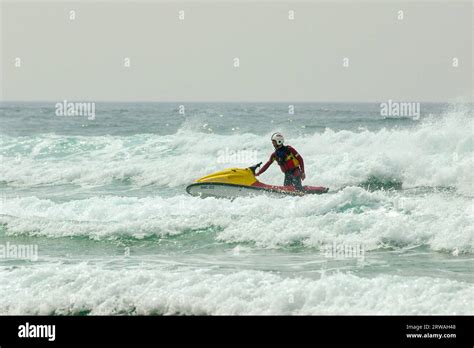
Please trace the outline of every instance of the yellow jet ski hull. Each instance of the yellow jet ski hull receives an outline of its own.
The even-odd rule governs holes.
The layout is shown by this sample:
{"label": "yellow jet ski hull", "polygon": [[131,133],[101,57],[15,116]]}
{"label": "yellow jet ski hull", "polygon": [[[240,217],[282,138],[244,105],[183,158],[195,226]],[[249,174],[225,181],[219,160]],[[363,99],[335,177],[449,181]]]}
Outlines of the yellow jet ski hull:
{"label": "yellow jet ski hull", "polygon": [[328,188],[324,187],[303,186],[303,191],[298,190],[293,186],[286,186],[268,185],[260,182],[256,179],[254,171],[261,164],[248,168],[231,168],[216,172],[198,179],[192,184],[187,187],[186,191],[193,196],[208,197],[217,197],[228,198],[252,196],[264,194],[274,196],[302,196],[308,194],[320,194],[328,192]]}

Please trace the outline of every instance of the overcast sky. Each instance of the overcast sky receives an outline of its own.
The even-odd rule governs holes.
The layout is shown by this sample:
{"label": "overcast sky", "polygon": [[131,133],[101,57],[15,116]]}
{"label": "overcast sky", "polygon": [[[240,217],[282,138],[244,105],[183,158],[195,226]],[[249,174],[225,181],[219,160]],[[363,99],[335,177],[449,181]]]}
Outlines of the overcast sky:
{"label": "overcast sky", "polygon": [[[473,94],[472,50],[473,15],[472,2],[461,2],[342,1],[332,2],[310,1],[249,2],[213,1],[169,2],[157,1],[87,2],[55,1],[2,1],[1,75],[2,83],[2,100],[157,101],[380,101],[388,100],[435,101],[469,100]],[[294,20],[289,20],[289,10],[294,10]],[[234,58],[239,58],[240,67],[234,67]],[[71,10],[75,11],[76,20],[70,20]],[[179,10],[184,10],[184,20],[179,19]],[[126,58],[130,58],[130,67],[123,66]],[[343,67],[344,58],[348,58],[349,67]],[[21,58],[21,66],[16,68],[17,58]],[[459,66],[452,67],[456,57]],[[399,21],[400,9],[404,18]]]}

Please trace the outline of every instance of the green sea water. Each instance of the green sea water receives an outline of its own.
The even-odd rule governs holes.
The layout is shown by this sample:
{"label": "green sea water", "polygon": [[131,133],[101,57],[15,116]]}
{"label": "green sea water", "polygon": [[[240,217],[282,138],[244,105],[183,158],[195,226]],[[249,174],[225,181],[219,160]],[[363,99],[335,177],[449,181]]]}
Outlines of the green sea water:
{"label": "green sea water", "polygon": [[[472,105],[421,104],[422,117],[381,117],[379,104],[295,104],[295,114],[288,114],[288,104],[187,104],[183,115],[176,104],[97,104],[95,118],[55,116],[54,103],[5,103],[1,105],[0,165],[0,314],[55,314],[59,315],[118,314],[468,314],[474,313],[473,282],[473,130]],[[190,197],[184,188],[198,177],[229,167],[245,167],[267,159],[272,150],[269,138],[274,131],[281,131],[304,158],[307,176],[305,184],[331,187],[328,195],[278,198],[259,196],[232,200]],[[274,165],[259,179],[268,184],[281,184],[284,176]]]}

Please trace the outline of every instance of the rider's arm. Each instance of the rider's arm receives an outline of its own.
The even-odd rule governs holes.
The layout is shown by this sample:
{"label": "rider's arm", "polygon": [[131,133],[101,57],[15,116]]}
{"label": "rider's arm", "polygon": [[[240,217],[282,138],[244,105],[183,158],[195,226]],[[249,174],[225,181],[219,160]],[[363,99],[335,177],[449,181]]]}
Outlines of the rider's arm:
{"label": "rider's arm", "polygon": [[275,159],[274,154],[272,154],[269,159],[261,169],[256,174],[256,176],[258,176],[264,173],[273,162]]}

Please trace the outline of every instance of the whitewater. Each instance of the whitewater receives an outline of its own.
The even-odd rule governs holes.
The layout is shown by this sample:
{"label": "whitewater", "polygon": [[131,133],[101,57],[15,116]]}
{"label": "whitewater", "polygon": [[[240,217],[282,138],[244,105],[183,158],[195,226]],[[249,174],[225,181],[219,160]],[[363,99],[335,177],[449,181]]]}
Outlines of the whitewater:
{"label": "whitewater", "polygon": [[[208,103],[186,104],[185,115],[176,103],[97,103],[95,119],[54,115],[54,103],[2,103],[0,126],[0,245],[38,245],[38,260],[0,257],[0,314],[45,314],[66,315],[111,314],[137,315],[314,314],[474,314],[473,239],[474,234],[473,175],[474,126],[472,104],[421,104],[421,119],[381,116],[379,103],[295,104],[295,114],[288,114],[288,104]],[[272,150],[270,135],[277,130],[284,133],[288,142],[305,158],[306,184],[331,188],[327,195],[276,198],[263,196],[233,199],[198,198],[187,195],[184,188],[200,176],[229,167],[246,167],[268,159]],[[269,184],[282,184],[283,176],[275,164],[259,180]],[[335,255],[326,251],[348,246],[362,248],[363,255]]]}

